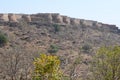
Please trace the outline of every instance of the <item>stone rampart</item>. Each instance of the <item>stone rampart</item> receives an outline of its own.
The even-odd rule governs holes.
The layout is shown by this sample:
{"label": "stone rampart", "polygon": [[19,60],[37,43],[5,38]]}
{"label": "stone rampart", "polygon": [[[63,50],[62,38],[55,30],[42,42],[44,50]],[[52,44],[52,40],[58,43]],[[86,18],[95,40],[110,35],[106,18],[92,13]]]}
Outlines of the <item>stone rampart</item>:
{"label": "stone rampart", "polygon": [[108,27],[112,29],[116,29],[118,28],[114,25],[104,24],[96,21],[88,20],[80,19],[72,18],[65,16],[61,15],[58,13],[45,13],[31,14],[30,15],[24,14],[14,14],[11,13],[7,14],[0,14],[0,21],[5,22],[19,22],[21,20],[25,20],[27,22],[31,22],[44,23],[48,23],[46,24],[53,23],[53,24],[56,23],[68,25],[76,25],[91,26],[92,28],[92,26],[96,27],[94,26],[99,27]]}

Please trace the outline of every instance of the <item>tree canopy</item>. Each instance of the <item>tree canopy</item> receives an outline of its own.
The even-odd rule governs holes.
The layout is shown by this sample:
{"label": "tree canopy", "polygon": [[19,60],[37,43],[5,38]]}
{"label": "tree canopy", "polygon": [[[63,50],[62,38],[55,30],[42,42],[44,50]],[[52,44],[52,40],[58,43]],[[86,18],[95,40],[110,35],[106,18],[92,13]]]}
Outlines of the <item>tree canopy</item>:
{"label": "tree canopy", "polygon": [[94,56],[91,67],[92,73],[92,78],[91,76],[92,80],[120,80],[120,46],[116,46],[114,47],[103,47],[98,50],[96,55]]}
{"label": "tree canopy", "polygon": [[35,59],[34,62],[35,70],[34,68],[35,77],[34,75],[33,80],[61,80],[62,72],[61,74],[60,67],[60,61],[57,56],[42,54],[41,53],[40,57]]}

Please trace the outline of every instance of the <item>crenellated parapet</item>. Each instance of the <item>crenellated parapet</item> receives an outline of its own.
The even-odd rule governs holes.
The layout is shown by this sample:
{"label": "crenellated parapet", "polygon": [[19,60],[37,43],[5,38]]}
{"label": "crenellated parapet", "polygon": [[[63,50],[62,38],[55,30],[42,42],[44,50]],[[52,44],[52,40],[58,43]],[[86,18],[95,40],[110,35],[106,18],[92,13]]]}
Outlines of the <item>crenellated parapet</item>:
{"label": "crenellated parapet", "polygon": [[85,25],[86,26],[94,26],[92,25],[96,22],[89,20],[81,20],[81,24]]}
{"label": "crenellated parapet", "polygon": [[80,19],[71,18],[70,20],[70,24],[75,25],[80,25]]}
{"label": "crenellated parapet", "polygon": [[41,13],[28,15],[26,14],[12,14],[8,13],[10,14],[0,14],[0,21],[4,21],[15,22],[19,22],[19,20],[25,20],[27,22],[31,22],[46,23],[57,23],[69,25],[81,25],[82,24],[86,26],[93,26],[93,24],[98,26],[102,26],[102,24],[100,23],[94,22],[96,21],[86,20],[80,19],[72,18],[58,14],[59,13]]}
{"label": "crenellated parapet", "polygon": [[51,23],[52,21],[52,15],[48,13],[41,13],[37,14],[34,14],[30,15],[31,21],[34,22],[47,22]]}
{"label": "crenellated parapet", "polygon": [[103,24],[99,22],[97,22],[96,21],[95,26],[99,27],[103,26]]}
{"label": "crenellated parapet", "polygon": [[81,19],[71,18],[67,16],[60,15],[59,13],[45,13],[31,14],[30,15],[26,14],[14,14],[11,13],[7,14],[0,14],[0,22],[14,22],[19,23],[19,21],[23,20],[27,22],[33,22],[37,23],[35,22],[42,24],[40,23],[50,24],[48,23],[53,24],[55,23],[56,24],[72,25],[79,25],[77,26],[81,25],[84,26],[99,27],[97,28],[105,27],[107,30],[108,25],[110,27],[108,28],[114,29],[114,30],[118,28],[114,25],[110,25],[101,23],[96,21],[88,20]]}

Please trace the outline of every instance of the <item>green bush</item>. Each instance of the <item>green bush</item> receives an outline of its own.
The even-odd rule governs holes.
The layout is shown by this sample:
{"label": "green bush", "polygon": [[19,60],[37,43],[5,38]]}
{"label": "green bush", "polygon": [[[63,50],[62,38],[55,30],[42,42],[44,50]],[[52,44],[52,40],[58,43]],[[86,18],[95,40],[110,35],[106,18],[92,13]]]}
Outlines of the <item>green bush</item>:
{"label": "green bush", "polygon": [[67,76],[63,76],[62,80],[69,80],[71,79]]}
{"label": "green bush", "polygon": [[54,24],[53,26],[55,31],[55,33],[60,31],[60,26],[58,24]]}
{"label": "green bush", "polygon": [[8,41],[7,37],[3,34],[1,32],[0,35],[0,46],[4,46]]}
{"label": "green bush", "polygon": [[57,53],[59,49],[57,45],[50,45],[50,47],[48,51],[50,53]]}
{"label": "green bush", "polygon": [[101,47],[96,53],[93,57],[93,58],[91,62],[90,68],[91,74],[89,77],[90,77],[90,80],[120,80],[120,46],[113,46],[111,47]]}
{"label": "green bush", "polygon": [[84,45],[83,45],[81,49],[83,50],[81,51],[88,53],[92,48],[90,45],[86,44]]}

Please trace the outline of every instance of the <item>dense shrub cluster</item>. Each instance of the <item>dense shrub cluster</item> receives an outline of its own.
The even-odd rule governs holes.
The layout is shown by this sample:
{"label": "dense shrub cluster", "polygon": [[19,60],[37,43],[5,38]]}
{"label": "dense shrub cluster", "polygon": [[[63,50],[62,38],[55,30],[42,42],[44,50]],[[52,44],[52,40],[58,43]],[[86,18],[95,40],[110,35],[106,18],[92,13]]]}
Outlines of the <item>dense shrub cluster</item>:
{"label": "dense shrub cluster", "polygon": [[114,46],[116,47],[104,47],[100,48],[94,56],[92,62],[91,67],[92,77],[91,75],[90,80],[120,80],[120,47],[118,46]]}
{"label": "dense shrub cluster", "polygon": [[39,58],[36,58],[34,62],[35,67],[34,74],[36,75],[33,76],[33,80],[61,80],[62,72],[61,74],[60,67],[60,61],[57,56],[42,54],[41,54]]}

